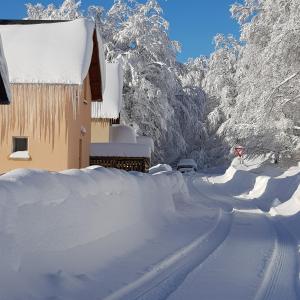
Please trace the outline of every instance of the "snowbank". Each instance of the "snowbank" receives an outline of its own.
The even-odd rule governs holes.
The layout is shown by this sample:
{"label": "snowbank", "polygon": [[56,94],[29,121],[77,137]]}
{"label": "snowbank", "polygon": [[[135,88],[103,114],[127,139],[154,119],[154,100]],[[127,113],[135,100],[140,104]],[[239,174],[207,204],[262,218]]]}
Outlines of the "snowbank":
{"label": "snowbank", "polygon": [[[245,205],[251,205],[267,212],[271,209],[273,214],[276,214],[277,208],[275,210],[271,208],[278,207],[283,215],[290,214],[298,212],[297,208],[296,199],[300,196],[296,189],[299,189],[300,181],[300,170],[298,166],[289,168],[288,170],[283,170],[277,166],[269,162],[268,158],[264,160],[262,157],[251,160],[250,158],[242,164],[236,158],[226,171],[224,175],[212,177],[209,178],[209,181],[214,184],[214,188],[219,190],[228,195],[244,201]],[[281,206],[282,203],[286,203],[285,204]]]}
{"label": "snowbank", "polygon": [[149,171],[150,174],[154,174],[162,172],[168,172],[172,171],[172,167],[170,165],[166,164],[160,164],[156,165],[150,168]]}
{"label": "snowbank", "polygon": [[270,211],[271,215],[276,216],[276,215],[287,216],[295,215],[300,212],[300,183],[297,189],[289,200],[283,203],[278,205],[279,206],[272,207]]}
{"label": "snowbank", "polygon": [[[130,173],[114,169],[107,169],[100,167],[91,167],[83,170],[70,170],[59,173],[52,173],[44,171],[19,169],[6,174],[0,177],[0,265],[10,269],[18,270],[22,265],[23,256],[29,253],[59,251],[64,251],[94,242],[100,239],[111,237],[118,233],[122,232],[122,238],[134,246],[133,240],[145,238],[150,230],[155,230],[164,219],[174,215],[174,197],[188,198],[188,193],[182,175],[176,172],[166,175],[148,175],[134,172]],[[139,236],[132,236],[131,232],[134,227],[139,228]]]}

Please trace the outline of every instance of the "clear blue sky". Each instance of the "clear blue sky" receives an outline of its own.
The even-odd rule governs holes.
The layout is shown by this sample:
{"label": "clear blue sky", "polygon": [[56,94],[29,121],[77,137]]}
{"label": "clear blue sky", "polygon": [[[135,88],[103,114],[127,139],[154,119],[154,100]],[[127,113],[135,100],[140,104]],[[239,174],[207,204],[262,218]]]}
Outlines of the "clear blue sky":
{"label": "clear blue sky", "polygon": [[[170,23],[170,32],[171,38],[179,41],[182,45],[182,52],[178,57],[180,61],[184,61],[189,57],[195,57],[201,55],[209,55],[213,49],[212,38],[218,33],[222,33],[226,34],[233,33],[237,38],[239,34],[239,28],[235,21],[231,19],[229,9],[230,5],[237,0],[159,0],[164,12],[164,16]],[[58,5],[62,3],[62,0],[0,0],[0,19],[18,19],[25,16],[25,8],[24,3],[41,3],[45,5],[52,3]],[[113,0],[81,0],[83,9],[92,4],[99,5],[108,8],[112,5]]]}

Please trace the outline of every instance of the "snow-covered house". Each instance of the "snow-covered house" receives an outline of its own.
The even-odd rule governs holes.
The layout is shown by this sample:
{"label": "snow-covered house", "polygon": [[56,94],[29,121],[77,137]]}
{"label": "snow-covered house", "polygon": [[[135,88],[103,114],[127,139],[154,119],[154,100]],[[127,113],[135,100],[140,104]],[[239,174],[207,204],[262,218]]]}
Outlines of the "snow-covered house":
{"label": "snow-covered house", "polygon": [[90,164],[101,165],[107,167],[111,167],[128,170],[132,170],[145,172],[149,169],[151,154],[154,149],[154,144],[152,139],[148,137],[141,137],[137,136],[135,131],[132,127],[124,125],[120,125],[120,114],[122,106],[123,76],[122,67],[119,63],[106,63],[106,88],[103,95],[103,102],[92,102],[92,113],[91,148]]}
{"label": "snow-covered house", "polygon": [[91,101],[101,101],[105,83],[105,70],[104,53],[100,35],[93,21],[83,19],[65,22],[59,21],[0,21],[0,33],[3,50],[0,46],[0,71],[3,84],[7,94],[7,85],[5,85],[5,71],[4,56],[6,60],[11,93],[11,105],[0,105],[0,173],[17,168],[42,168],[50,170],[59,170],[89,166],[91,131]]}

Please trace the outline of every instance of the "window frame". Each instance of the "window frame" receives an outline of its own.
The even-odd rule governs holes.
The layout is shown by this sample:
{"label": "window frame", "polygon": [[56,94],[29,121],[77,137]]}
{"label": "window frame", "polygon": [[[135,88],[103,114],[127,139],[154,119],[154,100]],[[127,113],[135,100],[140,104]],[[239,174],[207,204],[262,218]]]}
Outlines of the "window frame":
{"label": "window frame", "polygon": [[[27,136],[13,136],[12,139],[12,149],[11,153],[19,152],[20,151],[28,151],[29,153],[29,140]],[[26,139],[26,143],[27,141],[26,146],[27,146],[26,148],[28,149],[22,150],[16,150],[15,147],[16,149],[16,145],[15,143],[16,139]]]}

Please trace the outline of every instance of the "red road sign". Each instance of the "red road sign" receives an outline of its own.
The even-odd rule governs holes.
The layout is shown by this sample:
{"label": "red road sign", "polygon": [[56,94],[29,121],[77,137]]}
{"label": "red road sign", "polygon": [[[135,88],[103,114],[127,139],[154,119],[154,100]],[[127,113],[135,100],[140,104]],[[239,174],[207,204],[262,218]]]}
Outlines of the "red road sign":
{"label": "red road sign", "polygon": [[234,149],[234,154],[239,157],[242,157],[245,153],[245,148],[241,146],[236,146]]}

